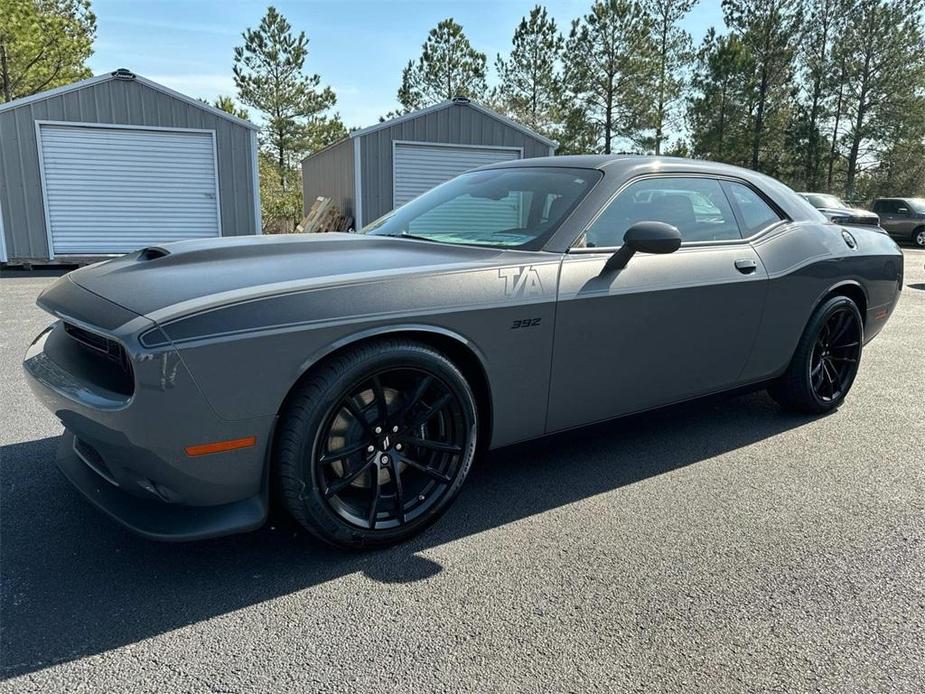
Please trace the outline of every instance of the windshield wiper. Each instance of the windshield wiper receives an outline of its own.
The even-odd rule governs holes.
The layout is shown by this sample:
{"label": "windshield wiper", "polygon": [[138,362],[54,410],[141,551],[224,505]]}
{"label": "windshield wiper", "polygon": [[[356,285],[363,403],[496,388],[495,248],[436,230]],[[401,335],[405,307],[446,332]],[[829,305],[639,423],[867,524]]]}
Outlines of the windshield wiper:
{"label": "windshield wiper", "polygon": [[430,237],[421,236],[402,232],[397,234],[379,234],[382,236],[397,238],[406,238],[414,240],[421,240],[434,242],[439,243],[444,243]]}

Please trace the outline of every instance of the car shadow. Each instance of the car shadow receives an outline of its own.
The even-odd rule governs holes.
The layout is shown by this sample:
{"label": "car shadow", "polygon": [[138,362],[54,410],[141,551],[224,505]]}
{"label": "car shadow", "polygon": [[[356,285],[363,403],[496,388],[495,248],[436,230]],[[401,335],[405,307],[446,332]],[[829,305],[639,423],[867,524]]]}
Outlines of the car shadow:
{"label": "car shadow", "polygon": [[140,539],[117,526],[81,499],[52,465],[57,437],[0,447],[0,584],[0,673],[4,679],[106,651],[357,572],[381,582],[404,583],[427,579],[444,569],[439,563],[420,555],[422,551],[714,457],[808,423],[812,418],[783,413],[763,392],[728,398],[713,398],[574,431],[488,453],[475,465],[459,499],[436,525],[408,543],[368,554],[342,551],[317,544],[290,524],[274,521],[255,533],[190,544],[163,544]]}

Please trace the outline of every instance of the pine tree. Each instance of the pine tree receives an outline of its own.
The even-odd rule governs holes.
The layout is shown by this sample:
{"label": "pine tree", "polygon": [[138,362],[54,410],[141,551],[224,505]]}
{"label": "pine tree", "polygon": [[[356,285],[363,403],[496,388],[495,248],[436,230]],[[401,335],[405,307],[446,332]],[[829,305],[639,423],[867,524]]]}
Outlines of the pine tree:
{"label": "pine tree", "polygon": [[256,29],[248,29],[243,33],[244,45],[235,48],[233,72],[239,100],[264,115],[263,144],[273,155],[285,188],[291,172],[301,157],[343,137],[346,133],[338,115],[328,113],[336,102],[335,93],[328,87],[320,88],[321,77],[303,72],[308,53],[308,40],[304,32],[294,35],[290,23],[271,5]]}
{"label": "pine tree", "polygon": [[650,19],[639,3],[632,0],[596,0],[587,16],[574,20],[565,49],[564,82],[571,107],[567,116],[564,138],[567,142],[593,142],[596,149],[608,154],[612,152],[616,137],[637,141],[644,126],[651,96],[647,88],[653,82],[654,66]]}
{"label": "pine tree", "polygon": [[755,110],[752,116],[751,151],[749,167],[775,174],[783,148],[783,137],[793,99],[794,59],[798,35],[801,0],[722,0],[725,23],[744,46],[752,61],[755,70],[750,80],[754,93]]}
{"label": "pine tree", "polygon": [[712,27],[708,32],[697,55],[697,60],[692,82],[692,93],[688,108],[688,123],[690,128],[691,150],[695,156],[735,164],[746,164],[748,160],[748,127],[751,109],[749,98],[752,92],[746,78],[753,73],[753,64],[746,50],[737,37],[718,35]]}
{"label": "pine tree", "polygon": [[404,111],[414,110],[460,96],[481,99],[487,91],[486,78],[486,56],[472,48],[460,25],[448,17],[431,30],[422,48],[422,54],[416,61],[410,60],[402,72],[402,80],[397,97]]}
{"label": "pine tree", "polygon": [[89,0],[0,0],[0,95],[4,102],[23,97],[91,76],[86,62],[93,52],[92,45],[96,32],[96,21]]}
{"label": "pine tree", "polygon": [[242,107],[239,107],[231,96],[223,95],[219,95],[211,105],[221,110],[244,120],[249,120],[249,114],[248,110]]}
{"label": "pine tree", "polygon": [[651,116],[651,126],[654,131],[650,145],[656,155],[661,154],[666,135],[666,129],[677,126],[677,111],[685,86],[685,71],[693,57],[691,38],[678,24],[695,4],[696,0],[646,0],[645,8],[652,20],[652,41],[657,65],[655,91],[655,99]]}
{"label": "pine tree", "polygon": [[849,148],[846,165],[845,196],[852,199],[856,192],[856,180],[863,162],[877,159],[877,154],[890,149],[889,140],[905,130],[901,125],[903,120],[920,116],[921,102],[925,85],[925,41],[923,27],[923,9],[925,5],[921,0],[859,0],[851,13],[844,38],[846,53],[847,110],[849,118],[848,142]]}
{"label": "pine tree", "polygon": [[540,132],[552,135],[561,98],[561,77],[559,67],[564,40],[557,27],[545,8],[537,5],[531,11],[528,17],[524,17],[514,32],[512,50],[507,60],[498,55],[495,64],[500,82],[496,97],[498,106],[514,118]]}

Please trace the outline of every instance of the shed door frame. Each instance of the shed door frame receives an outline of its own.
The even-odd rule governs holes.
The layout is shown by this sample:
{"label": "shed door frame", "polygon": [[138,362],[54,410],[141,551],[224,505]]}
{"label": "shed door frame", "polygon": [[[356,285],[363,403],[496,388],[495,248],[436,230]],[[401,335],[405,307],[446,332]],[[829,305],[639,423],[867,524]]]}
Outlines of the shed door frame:
{"label": "shed door frame", "polygon": [[439,147],[459,149],[459,148],[489,150],[506,151],[518,153],[518,159],[524,159],[524,148],[512,146],[471,144],[461,144],[441,142],[414,141],[408,140],[393,140],[391,148],[392,190],[391,201],[393,211],[396,207],[395,199],[396,163],[396,152],[397,146],[404,145],[413,145],[429,147]]}
{"label": "shed door frame", "polygon": [[5,235],[5,231],[3,219],[3,214],[2,201],[0,201],[0,263],[6,263],[8,260]]}
{"label": "shed door frame", "polygon": [[[217,157],[218,153],[216,133],[214,129],[184,128],[157,126],[152,126],[52,120],[38,120],[34,121],[44,217],[49,260],[53,260],[55,256],[53,239],[50,221],[44,162],[41,126],[81,127],[108,130],[134,130],[164,132],[181,132],[201,134],[210,134],[212,142],[213,167],[215,186],[215,203],[218,234],[219,239],[224,236],[222,227],[219,174]],[[79,257],[83,255],[94,256],[99,254],[73,254],[73,257]],[[123,254],[102,254],[116,256]]]}

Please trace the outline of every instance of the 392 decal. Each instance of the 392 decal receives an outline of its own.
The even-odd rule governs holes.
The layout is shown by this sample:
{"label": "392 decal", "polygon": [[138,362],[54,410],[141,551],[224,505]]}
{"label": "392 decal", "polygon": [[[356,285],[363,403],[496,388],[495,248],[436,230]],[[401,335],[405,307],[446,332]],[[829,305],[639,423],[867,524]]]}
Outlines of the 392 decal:
{"label": "392 decal", "polygon": [[535,327],[541,324],[541,318],[537,317],[538,318],[531,318],[515,320],[512,322],[511,329],[515,329],[524,328]]}

